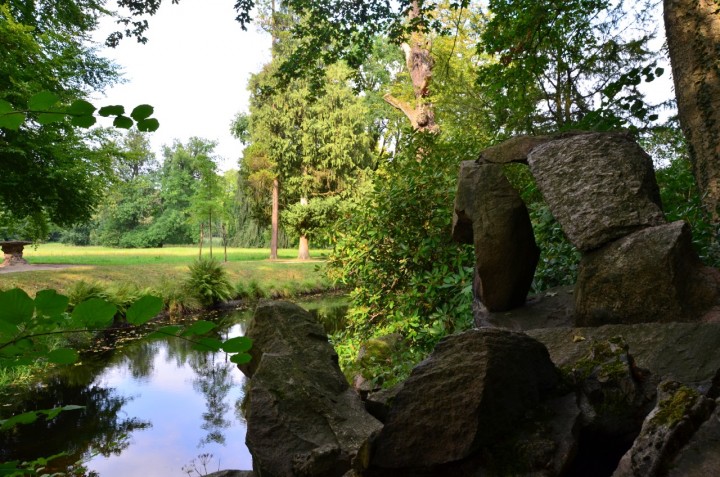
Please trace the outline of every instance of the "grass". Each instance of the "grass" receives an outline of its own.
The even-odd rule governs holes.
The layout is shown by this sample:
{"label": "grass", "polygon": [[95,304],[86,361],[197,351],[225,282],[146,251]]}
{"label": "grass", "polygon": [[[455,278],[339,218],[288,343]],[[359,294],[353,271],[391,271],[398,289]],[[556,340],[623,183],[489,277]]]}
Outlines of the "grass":
{"label": "grass", "polygon": [[[0,274],[0,289],[21,288],[32,296],[40,289],[54,289],[64,294],[76,283],[82,281],[96,283],[106,287],[121,284],[131,284],[141,289],[164,290],[173,284],[182,282],[189,274],[189,267],[198,255],[197,247],[167,247],[156,249],[117,249],[102,247],[77,247],[58,244],[43,244],[35,248],[27,247],[24,256],[30,264],[61,264],[74,265],[70,268],[54,270],[42,270]],[[258,287],[264,296],[289,296],[299,293],[330,288],[330,284],[319,268],[323,264],[320,260],[302,261],[295,259],[298,251],[290,249],[279,250],[279,261],[268,261],[268,249],[245,249],[233,248],[228,250],[228,262],[223,264],[231,283],[242,289],[249,287]],[[219,260],[223,259],[222,248],[215,248],[212,255]],[[203,256],[209,256],[207,246],[203,251]],[[315,252],[314,256],[322,257],[322,252]]]}

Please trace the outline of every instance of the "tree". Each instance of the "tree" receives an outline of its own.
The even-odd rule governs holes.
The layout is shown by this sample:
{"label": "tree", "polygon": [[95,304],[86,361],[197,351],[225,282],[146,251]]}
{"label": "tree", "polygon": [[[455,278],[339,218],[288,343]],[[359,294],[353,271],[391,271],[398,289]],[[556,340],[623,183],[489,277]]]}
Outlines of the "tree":
{"label": "tree", "polygon": [[[29,238],[38,239],[44,236],[49,222],[64,226],[88,220],[101,194],[110,171],[109,160],[103,153],[101,144],[65,123],[40,124],[37,117],[15,129],[0,128],[0,154],[3,172],[0,178],[0,206],[3,210],[2,225],[18,230],[17,225],[32,224]],[[84,41],[96,22],[94,17],[86,8],[74,7],[72,13],[53,11],[54,2],[4,2],[0,6],[0,100],[21,111],[31,106],[28,102],[38,91],[52,91],[63,103],[83,98],[91,91],[101,89],[117,80],[115,68],[109,61],[99,57]]]}
{"label": "tree", "polygon": [[680,124],[688,143],[690,159],[703,202],[714,223],[720,223],[720,72],[718,68],[718,53],[720,49],[720,16],[718,2],[711,0],[690,1],[686,0],[664,0],[664,19],[675,87]]}

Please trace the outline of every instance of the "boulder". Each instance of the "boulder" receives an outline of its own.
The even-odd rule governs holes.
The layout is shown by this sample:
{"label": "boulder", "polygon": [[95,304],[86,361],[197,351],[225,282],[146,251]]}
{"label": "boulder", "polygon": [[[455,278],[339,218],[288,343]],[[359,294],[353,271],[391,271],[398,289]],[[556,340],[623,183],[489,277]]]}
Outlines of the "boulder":
{"label": "boulder", "polygon": [[717,271],[703,266],[692,246],[689,227],[682,220],[672,223],[646,228],[628,235],[586,255],[581,259],[575,291],[575,310],[576,324],[580,326],[598,326],[611,323],[636,323],[660,321],[664,322],[690,320],[700,316],[717,302],[719,288]]}
{"label": "boulder", "polygon": [[253,341],[251,365],[243,367],[243,371],[250,376],[244,405],[247,424],[246,442],[253,457],[254,472],[258,475],[339,477],[351,470],[354,460],[370,436],[381,428],[381,423],[367,413],[357,394],[349,386],[337,363],[337,356],[321,326],[303,309],[290,303],[268,302],[258,307],[246,333]]}
{"label": "boulder", "polygon": [[476,329],[444,338],[427,359],[415,367],[393,400],[383,428],[372,441],[371,468],[394,469],[401,475],[416,475],[417,470],[462,460],[512,433],[514,427],[557,386],[559,375],[543,345],[523,334],[497,329]]}
{"label": "boulder", "polygon": [[473,243],[475,247],[476,266],[475,270],[474,293],[489,311],[504,311],[523,305],[531,285],[539,255],[527,209],[519,195],[505,177],[501,165],[491,164],[479,164],[474,161],[464,161],[461,165],[454,209],[453,228],[453,238],[462,243]]}
{"label": "boulder", "polygon": [[665,220],[662,212],[659,193],[650,156],[627,133],[594,133],[573,136],[552,141],[533,148],[528,155],[528,163],[539,188],[551,211],[570,241],[581,251],[589,251],[642,228],[663,224]]}
{"label": "boulder", "polygon": [[658,477],[666,475],[672,461],[678,452],[690,439],[695,432],[709,417],[715,406],[715,402],[689,387],[674,381],[663,381],[658,387],[658,401],[656,406],[646,418],[641,430],[632,447],[621,459],[613,477]]}

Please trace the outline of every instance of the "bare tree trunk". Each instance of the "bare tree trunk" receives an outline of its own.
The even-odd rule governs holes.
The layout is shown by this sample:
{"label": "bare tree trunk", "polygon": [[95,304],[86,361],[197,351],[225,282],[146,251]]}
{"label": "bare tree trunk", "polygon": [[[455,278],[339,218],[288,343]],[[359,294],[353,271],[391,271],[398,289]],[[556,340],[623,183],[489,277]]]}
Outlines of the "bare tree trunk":
{"label": "bare tree trunk", "polygon": [[212,217],[212,213],[213,212],[209,211],[209,225],[210,243],[209,248],[210,254],[210,258],[214,257],[213,256],[213,236]]}
{"label": "bare tree trunk", "polygon": [[718,69],[720,58],[720,8],[714,0],[664,0],[664,17],[668,46],[674,79],[680,123],[688,144],[695,177],[706,208],[714,223],[720,223],[720,76]]}
{"label": "bare tree trunk", "polygon": [[[309,243],[308,239],[306,235],[301,235],[299,239],[298,260],[306,260],[310,259],[309,247]],[[307,198],[303,197],[300,200],[300,204],[303,206],[307,206],[308,203]]]}
{"label": "bare tree trunk", "polygon": [[200,226],[200,230],[199,249],[199,258],[203,257],[202,256],[202,250],[204,238],[204,223],[201,223]]}
{"label": "bare tree trunk", "polygon": [[277,253],[278,245],[278,233],[279,211],[279,181],[276,177],[273,181],[272,198],[271,232],[270,257],[271,260],[276,260],[278,257]]}
{"label": "bare tree trunk", "polygon": [[[423,31],[419,30],[412,33],[407,42],[402,44],[402,48],[405,54],[406,63],[413,84],[415,99],[414,105],[395,97],[388,93],[384,96],[384,100],[407,116],[415,130],[427,132],[437,132],[438,127],[435,121],[433,105],[428,99],[434,61],[429,50],[431,43]],[[408,15],[408,23],[420,16],[420,8],[418,0],[414,0]]]}
{"label": "bare tree trunk", "polygon": [[224,249],[224,262],[228,262],[227,255],[227,242],[228,244],[227,235],[227,230],[224,222],[221,224],[222,238]]}

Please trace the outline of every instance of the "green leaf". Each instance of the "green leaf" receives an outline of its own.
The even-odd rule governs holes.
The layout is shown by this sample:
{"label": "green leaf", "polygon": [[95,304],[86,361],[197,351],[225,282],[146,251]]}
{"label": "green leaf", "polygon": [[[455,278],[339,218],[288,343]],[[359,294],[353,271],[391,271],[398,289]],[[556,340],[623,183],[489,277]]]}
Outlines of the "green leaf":
{"label": "green leaf", "polygon": [[69,301],[68,297],[57,293],[55,290],[48,289],[37,292],[35,299],[35,309],[38,315],[49,316],[54,316],[59,315],[66,311],[68,306]]}
{"label": "green leaf", "polygon": [[65,113],[76,116],[82,116],[93,115],[97,108],[89,102],[84,100],[75,100],[71,105],[66,108]]}
{"label": "green leaf", "polygon": [[212,338],[203,337],[195,340],[192,347],[196,350],[201,351],[211,351],[215,352],[220,350],[222,344],[220,340]]}
{"label": "green leaf", "polygon": [[143,104],[135,107],[131,113],[130,116],[137,121],[141,121],[150,117],[154,113],[154,109],[151,105]]}
{"label": "green leaf", "polygon": [[47,110],[59,102],[59,97],[53,93],[48,91],[41,91],[30,98],[28,102],[28,109],[32,111],[40,111]]}
{"label": "green leaf", "polygon": [[29,411],[9,418],[5,420],[0,421],[0,430],[7,430],[12,428],[19,424],[29,424],[34,422],[38,419],[39,411]]}
{"label": "green leaf", "polygon": [[0,100],[0,115],[13,112],[14,108],[10,102],[4,100]]}
{"label": "green leaf", "polygon": [[664,74],[664,69],[661,67],[657,67],[654,72],[656,77],[657,75],[658,77]]}
{"label": "green leaf", "polygon": [[118,128],[129,129],[133,126],[134,123],[132,119],[126,116],[120,115],[118,116],[117,116],[113,122],[113,125]]}
{"label": "green leaf", "polygon": [[129,323],[136,325],[144,324],[145,323],[160,313],[163,308],[163,302],[161,298],[149,295],[145,295],[138,300],[126,311],[126,318]]}
{"label": "green leaf", "polygon": [[49,352],[47,355],[47,360],[52,363],[66,365],[75,363],[79,359],[79,355],[77,351],[73,349],[69,348],[59,348]]}
{"label": "green leaf", "polygon": [[241,364],[245,364],[251,361],[252,358],[250,354],[244,353],[237,353],[239,354],[235,354],[230,357],[230,361],[234,363],[239,365]]}
{"label": "green leaf", "polygon": [[16,130],[23,124],[26,119],[25,113],[21,112],[14,112],[8,113],[0,114],[0,127],[5,129]]}
{"label": "green leaf", "polygon": [[65,120],[66,116],[64,113],[39,113],[37,119],[40,124],[44,125],[62,121]]}
{"label": "green leaf", "polygon": [[124,114],[125,110],[124,106],[120,105],[112,105],[106,106],[100,108],[98,112],[99,115],[104,117],[113,116],[118,116]]}
{"label": "green leaf", "polygon": [[44,410],[40,411],[47,415],[46,419],[48,420],[53,419],[62,412],[76,410],[85,409],[85,406],[73,405],[65,405],[67,406],[52,408],[54,409]]}
{"label": "green leaf", "polygon": [[247,337],[236,337],[227,340],[222,344],[222,348],[225,352],[230,353],[247,352],[252,346],[252,339]]}
{"label": "green leaf", "polygon": [[159,328],[149,335],[147,336],[150,338],[163,338],[169,336],[176,336],[178,332],[184,329],[178,325],[170,325]]}
{"label": "green leaf", "polygon": [[81,326],[85,326],[89,327],[100,326],[100,327],[109,325],[112,321],[117,311],[115,305],[98,298],[92,298],[82,302],[75,307],[72,313],[72,319]]}
{"label": "green leaf", "polygon": [[207,333],[216,327],[217,325],[211,322],[200,320],[195,322],[188,327],[183,331],[182,336],[201,335]]}
{"label": "green leaf", "polygon": [[84,128],[88,128],[94,125],[98,121],[95,117],[91,115],[86,115],[88,116],[82,115],[84,116],[72,116],[70,121],[73,126]]}
{"label": "green leaf", "polygon": [[32,299],[21,289],[16,288],[4,292],[0,292],[0,320],[16,325],[29,321],[33,315],[35,306]]}
{"label": "green leaf", "polygon": [[158,129],[160,125],[157,119],[153,118],[149,118],[138,121],[137,126],[138,130],[142,132],[153,132]]}

